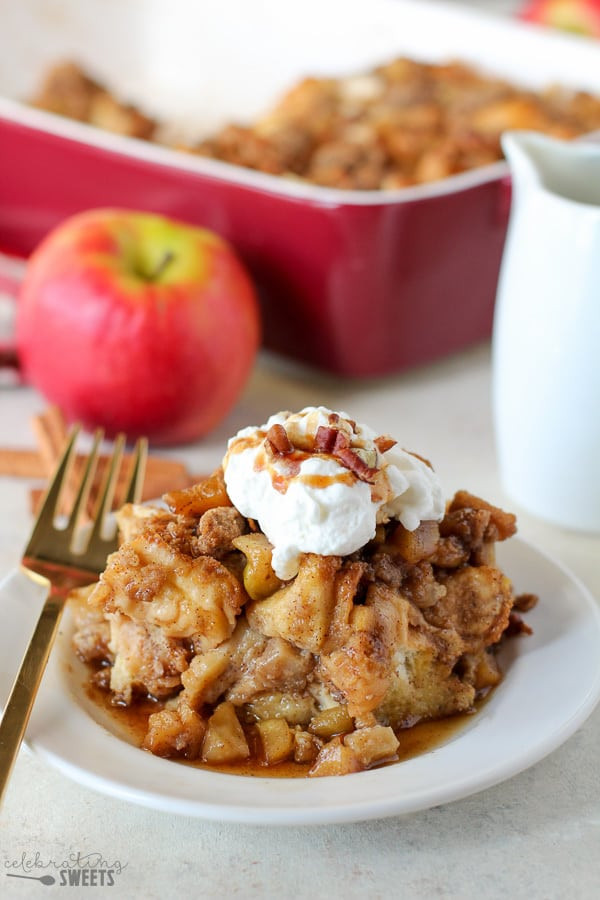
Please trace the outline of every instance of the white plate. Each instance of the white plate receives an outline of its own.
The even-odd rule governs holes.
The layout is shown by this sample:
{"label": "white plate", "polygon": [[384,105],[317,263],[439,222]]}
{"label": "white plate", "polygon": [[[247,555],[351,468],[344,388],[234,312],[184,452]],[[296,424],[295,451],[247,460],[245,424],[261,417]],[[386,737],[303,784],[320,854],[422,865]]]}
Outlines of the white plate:
{"label": "white plate", "polygon": [[[464,797],[503,781],[539,761],[570,737],[589,715],[600,698],[600,614],[595,600],[571,573],[523,541],[514,539],[499,548],[500,564],[512,579],[518,592],[538,592],[542,601],[526,617],[534,630],[533,636],[521,636],[508,643],[502,655],[506,676],[485,707],[445,744],[420,756],[389,767],[339,778],[293,779],[263,778],[216,774],[154,757],[117,737],[112,723],[88,700],[82,686],[82,672],[69,651],[70,621],[66,616],[49,664],[27,734],[28,745],[35,753],[75,781],[106,794],[167,812],[226,821],[260,824],[296,824],[350,822],[413,812]],[[0,699],[4,701],[40,603],[39,590],[20,573],[14,573],[0,585],[0,608],[12,611],[6,616],[0,636]]]}

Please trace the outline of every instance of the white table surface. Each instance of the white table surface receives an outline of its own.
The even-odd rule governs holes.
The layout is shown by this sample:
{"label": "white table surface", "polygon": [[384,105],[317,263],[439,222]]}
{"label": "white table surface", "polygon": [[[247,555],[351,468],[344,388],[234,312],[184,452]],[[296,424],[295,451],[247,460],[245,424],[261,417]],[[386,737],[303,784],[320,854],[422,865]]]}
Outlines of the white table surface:
{"label": "white table surface", "polygon": [[[113,886],[71,889],[71,896],[105,895],[129,898],[167,898],[186,895],[205,898],[357,898],[405,897],[410,898],[594,898],[600,895],[600,777],[599,772],[600,708],[565,745],[531,769],[505,783],[464,800],[413,815],[352,825],[285,828],[238,826],[172,816],[99,795],[68,780],[22,749],[0,815],[1,840],[0,897],[46,896],[40,883],[5,878],[6,865],[25,854],[55,861],[72,852],[96,852],[128,864]],[[433,461],[448,493],[462,486],[519,513],[520,533],[569,566],[600,598],[600,538],[567,533],[524,514],[504,495],[497,477],[489,403],[490,383],[489,348],[485,344],[442,362],[402,375],[361,384],[310,373],[267,356],[261,358],[238,406],[217,431],[198,445],[168,451],[186,459],[193,471],[206,471],[219,462],[225,438],[242,425],[261,422],[274,410],[320,404],[348,411],[353,417],[392,434]],[[5,572],[16,563],[30,524],[26,482],[0,479],[0,571]],[[0,390],[0,445],[33,445],[28,420],[44,403],[31,388]]]}

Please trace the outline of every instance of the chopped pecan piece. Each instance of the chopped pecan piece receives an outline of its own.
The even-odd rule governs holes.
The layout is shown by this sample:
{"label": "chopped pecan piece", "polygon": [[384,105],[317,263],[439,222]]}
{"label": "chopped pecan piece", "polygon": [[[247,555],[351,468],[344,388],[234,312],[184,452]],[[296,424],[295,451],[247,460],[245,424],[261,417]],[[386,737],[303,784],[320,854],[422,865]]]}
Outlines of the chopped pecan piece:
{"label": "chopped pecan piece", "polygon": [[315,435],[314,448],[316,452],[331,454],[334,458],[353,473],[360,480],[370,483],[377,473],[377,469],[369,466],[351,446],[350,439],[346,433],[333,427],[319,426]]}
{"label": "chopped pecan piece", "polygon": [[333,455],[337,455],[340,451],[345,450],[351,448],[351,444],[350,440],[346,434],[341,431],[337,431],[333,449]]}
{"label": "chopped pecan piece", "polygon": [[316,432],[314,446],[315,452],[322,453],[332,453],[335,445],[337,435],[339,434],[339,430],[337,429],[324,426],[319,426]]}
{"label": "chopped pecan piece", "polygon": [[[330,424],[334,425],[338,423],[340,419],[339,414],[334,412],[329,414],[328,419]],[[356,430],[357,424],[355,420],[347,418],[344,419],[350,426],[353,432],[357,431]]]}
{"label": "chopped pecan piece", "polygon": [[315,435],[314,449],[317,452],[329,453],[335,456],[341,450],[351,448],[351,443],[349,438],[344,432],[337,429],[324,426],[319,426]]}
{"label": "chopped pecan piece", "polygon": [[398,443],[388,435],[383,435],[376,438],[374,442],[378,449],[381,454],[385,453]]}
{"label": "chopped pecan piece", "polygon": [[353,473],[360,480],[371,484],[377,473],[377,469],[366,464],[355,451],[349,448],[343,448],[335,452],[335,458]]}
{"label": "chopped pecan piece", "polygon": [[271,451],[275,455],[287,455],[293,451],[293,446],[284,427],[280,424],[274,424],[269,429],[266,436],[265,441]]}

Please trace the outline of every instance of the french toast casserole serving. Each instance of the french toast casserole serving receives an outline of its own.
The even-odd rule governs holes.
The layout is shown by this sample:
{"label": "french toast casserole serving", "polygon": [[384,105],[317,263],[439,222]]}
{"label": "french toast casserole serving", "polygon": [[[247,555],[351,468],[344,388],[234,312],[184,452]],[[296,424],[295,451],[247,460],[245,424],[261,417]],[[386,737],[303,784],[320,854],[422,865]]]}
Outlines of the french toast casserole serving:
{"label": "french toast casserole serving", "polygon": [[222,466],[198,485],[165,495],[163,506],[126,506],[117,514],[122,540],[97,583],[73,596],[75,651],[90,665],[92,681],[116,707],[132,708],[143,702],[148,712],[142,747],[159,756],[193,760],[212,767],[251,763],[274,772],[281,763],[296,765],[297,774],[341,776],[397,760],[405,729],[418,722],[468,712],[502,677],[495,650],[508,635],[529,630],[518,614],[536,601],[532,595],[515,596],[510,580],[495,564],[495,545],[516,533],[515,517],[463,490],[446,503],[437,476],[427,461],[398,447],[395,441],[324,407],[309,407],[299,413],[278,413],[260,428],[245,428],[230,440]]}

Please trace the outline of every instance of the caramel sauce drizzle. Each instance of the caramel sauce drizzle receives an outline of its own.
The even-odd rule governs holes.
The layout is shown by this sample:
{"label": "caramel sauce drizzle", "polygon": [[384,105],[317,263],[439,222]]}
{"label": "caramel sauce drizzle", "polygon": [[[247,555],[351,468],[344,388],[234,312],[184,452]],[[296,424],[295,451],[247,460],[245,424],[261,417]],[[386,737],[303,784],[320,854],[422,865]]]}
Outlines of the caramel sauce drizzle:
{"label": "caramel sauce drizzle", "polygon": [[[273,488],[280,493],[285,494],[292,479],[297,479],[308,486],[321,489],[337,484],[353,485],[359,477],[355,465],[346,464],[339,451],[332,453],[315,445],[315,435],[309,430],[303,438],[303,444],[312,449],[303,449],[291,444],[289,449],[279,452],[269,438],[269,433],[262,429],[258,429],[252,434],[236,439],[229,449],[227,454],[244,452],[245,450],[261,447],[254,464],[254,472],[269,471]],[[332,475],[308,474],[301,473],[301,463],[316,454],[330,458],[345,467],[344,470]],[[396,443],[384,437],[377,439],[385,442],[383,452]],[[359,458],[358,463],[375,476],[379,473],[366,467]],[[331,425],[336,426],[339,416],[330,416]],[[355,455],[349,447],[346,452]],[[283,429],[283,426],[273,426],[273,428]],[[277,467],[272,463],[277,459]],[[349,423],[355,428],[355,422]],[[281,441],[281,435],[276,436]]]}

